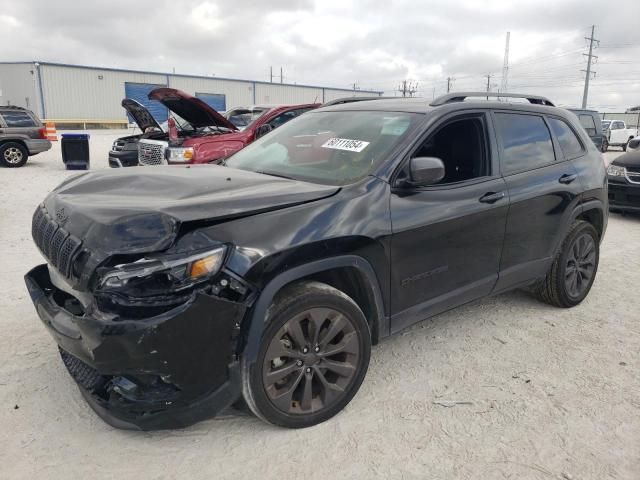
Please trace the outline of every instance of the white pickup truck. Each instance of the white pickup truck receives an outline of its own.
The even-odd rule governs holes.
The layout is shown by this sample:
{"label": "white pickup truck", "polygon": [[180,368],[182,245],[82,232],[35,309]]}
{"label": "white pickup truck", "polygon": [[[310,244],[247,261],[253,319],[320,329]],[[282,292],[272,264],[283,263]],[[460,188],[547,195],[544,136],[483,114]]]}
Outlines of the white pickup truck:
{"label": "white pickup truck", "polygon": [[627,145],[630,140],[638,136],[638,128],[628,128],[625,122],[621,120],[612,119],[603,121],[603,130],[608,142],[608,146],[617,146],[622,147],[623,151],[626,151]]}

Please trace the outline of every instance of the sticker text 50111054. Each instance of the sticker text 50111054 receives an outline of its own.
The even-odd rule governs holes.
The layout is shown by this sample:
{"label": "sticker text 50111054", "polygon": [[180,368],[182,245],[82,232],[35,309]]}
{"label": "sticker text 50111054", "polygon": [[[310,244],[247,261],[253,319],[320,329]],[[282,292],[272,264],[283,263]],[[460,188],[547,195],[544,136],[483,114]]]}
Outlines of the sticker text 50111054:
{"label": "sticker text 50111054", "polygon": [[336,149],[354,152],[361,152],[368,146],[370,142],[363,141],[359,140],[338,138],[329,138],[322,146],[322,148]]}

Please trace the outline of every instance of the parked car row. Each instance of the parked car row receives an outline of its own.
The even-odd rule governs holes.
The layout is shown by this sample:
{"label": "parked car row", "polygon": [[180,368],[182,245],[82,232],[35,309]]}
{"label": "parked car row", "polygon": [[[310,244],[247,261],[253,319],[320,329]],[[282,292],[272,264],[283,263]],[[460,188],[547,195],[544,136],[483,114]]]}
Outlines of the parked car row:
{"label": "parked car row", "polygon": [[[247,145],[220,165],[102,170],[65,180],[35,209],[32,227],[33,239],[47,261],[24,277],[38,315],[60,348],[61,359],[91,407],[113,427],[145,429],[182,427],[213,415],[242,398],[260,419],[289,428],[307,427],[330,419],[352,400],[367,373],[372,344],[419,321],[487,295],[527,286],[545,303],[566,309],[580,304],[588,294],[598,271],[599,247],[607,228],[608,208],[605,162],[576,117],[541,96],[504,94],[499,97],[524,97],[529,103],[478,101],[488,92],[450,94],[427,103],[420,99],[392,99],[340,104],[312,110]],[[158,132],[159,138],[138,140],[164,142],[168,151],[177,137],[200,155],[198,140],[216,141],[240,134],[202,108],[197,114],[192,100],[168,91],[173,99],[168,106],[193,127],[191,134]]]}
{"label": "parked car row", "polygon": [[146,166],[168,164],[190,164],[217,163],[243,148],[265,134],[304,113],[319,106],[315,104],[236,107],[223,114],[217,112],[202,100],[179,90],[164,87],[152,90],[149,94],[149,99],[162,103],[170,112],[170,119],[161,126],[143,105],[133,99],[123,99],[122,105],[141,130],[141,134],[119,138],[115,141],[109,154],[109,166],[114,167]]}

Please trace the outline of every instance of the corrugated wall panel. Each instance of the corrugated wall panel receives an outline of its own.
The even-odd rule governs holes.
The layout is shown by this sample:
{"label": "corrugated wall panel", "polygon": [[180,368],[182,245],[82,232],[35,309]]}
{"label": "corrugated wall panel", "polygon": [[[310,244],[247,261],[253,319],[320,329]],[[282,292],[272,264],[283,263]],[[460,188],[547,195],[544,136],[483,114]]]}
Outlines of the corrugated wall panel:
{"label": "corrugated wall panel", "polygon": [[376,93],[372,93],[360,91],[349,91],[332,89],[326,88],[325,93],[324,101],[326,102],[340,98],[351,97],[377,97],[380,96]]}
{"label": "corrugated wall panel", "polygon": [[182,90],[192,95],[197,93],[208,94],[223,94],[226,98],[226,105],[227,109],[237,106],[253,105],[253,82],[223,80],[212,78],[186,77],[169,75],[169,85],[170,87]]}
{"label": "corrugated wall panel", "polygon": [[111,120],[126,119],[126,113],[120,104],[125,95],[125,82],[160,84],[166,84],[166,75],[81,68],[52,65],[41,65],[41,70],[46,117],[56,119],[96,119]]}
{"label": "corrugated wall panel", "polygon": [[28,108],[34,111],[38,116],[42,116],[37,88],[37,82],[36,69],[34,63],[22,64],[17,63],[13,64],[0,64],[0,104],[5,105],[14,105]]}
{"label": "corrugated wall panel", "polygon": [[321,88],[317,88],[285,85],[273,84],[256,84],[256,104],[287,104],[322,103],[323,93]]}

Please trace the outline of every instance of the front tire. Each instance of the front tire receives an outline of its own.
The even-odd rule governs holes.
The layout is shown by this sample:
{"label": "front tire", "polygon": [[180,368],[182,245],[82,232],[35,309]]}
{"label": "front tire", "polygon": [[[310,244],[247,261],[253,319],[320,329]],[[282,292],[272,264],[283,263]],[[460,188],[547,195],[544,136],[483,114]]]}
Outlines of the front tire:
{"label": "front tire", "polygon": [[608,150],[609,146],[607,138],[606,137],[602,139],[601,151],[602,153],[606,153]]}
{"label": "front tire", "polygon": [[577,305],[582,302],[589,292],[596,276],[599,260],[599,237],[594,227],[586,221],[576,221],[564,241],[547,275],[537,286],[536,293],[540,300],[552,305],[563,308],[569,308]]}
{"label": "front tire", "polygon": [[368,324],[362,311],[350,297],[331,286],[318,282],[304,282],[287,288],[276,297],[268,312],[267,323],[255,363],[250,365],[243,361],[243,392],[246,403],[256,416],[269,423],[289,428],[303,428],[318,424],[332,417],[342,410],[356,394],[367,372],[370,357],[371,337]]}
{"label": "front tire", "polygon": [[28,151],[22,144],[14,142],[8,142],[0,145],[0,165],[9,168],[18,168],[23,166],[26,162],[28,158]]}

